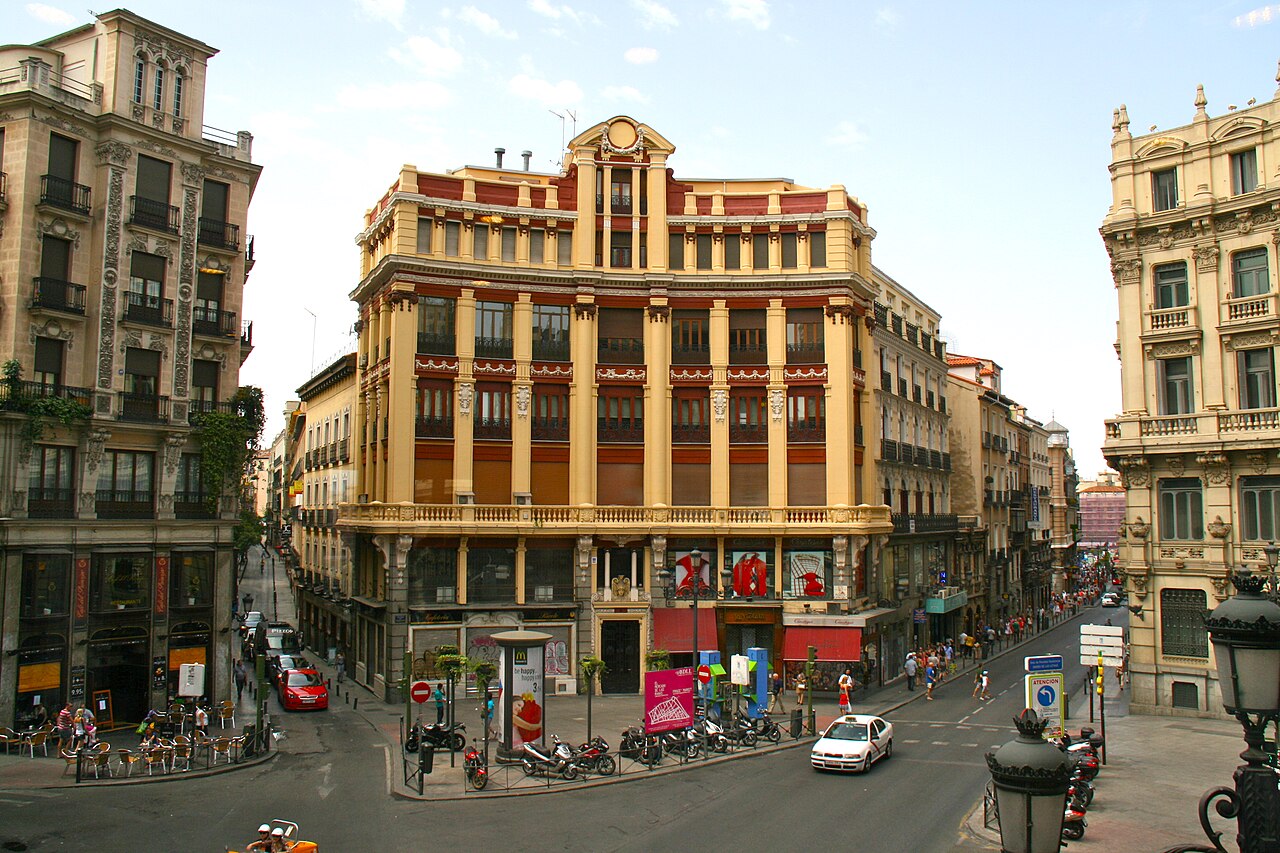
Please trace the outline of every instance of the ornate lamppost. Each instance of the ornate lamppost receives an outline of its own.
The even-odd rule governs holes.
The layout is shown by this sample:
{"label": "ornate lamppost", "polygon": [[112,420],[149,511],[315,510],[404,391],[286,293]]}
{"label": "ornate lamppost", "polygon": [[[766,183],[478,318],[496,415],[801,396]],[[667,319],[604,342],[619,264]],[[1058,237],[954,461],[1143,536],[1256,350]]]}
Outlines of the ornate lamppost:
{"label": "ornate lamppost", "polygon": [[1247,748],[1240,756],[1245,762],[1233,773],[1234,789],[1219,785],[1203,794],[1199,804],[1199,821],[1211,845],[1177,845],[1164,853],[1185,853],[1192,851],[1227,853],[1220,841],[1222,833],[1211,828],[1208,809],[1212,802],[1219,816],[1237,821],[1237,841],[1240,853],[1267,853],[1280,849],[1280,790],[1276,771],[1266,765],[1267,756],[1262,749],[1266,726],[1280,718],[1280,605],[1261,594],[1266,579],[1244,570],[1232,577],[1237,593],[1203,617],[1212,642],[1224,709],[1241,723]]}
{"label": "ornate lamppost", "polygon": [[1057,853],[1061,846],[1061,836],[1070,776],[1068,760],[1064,752],[1043,738],[1046,722],[1029,708],[1014,720],[1019,736],[985,756],[995,788],[997,818],[1000,831],[1002,853]]}

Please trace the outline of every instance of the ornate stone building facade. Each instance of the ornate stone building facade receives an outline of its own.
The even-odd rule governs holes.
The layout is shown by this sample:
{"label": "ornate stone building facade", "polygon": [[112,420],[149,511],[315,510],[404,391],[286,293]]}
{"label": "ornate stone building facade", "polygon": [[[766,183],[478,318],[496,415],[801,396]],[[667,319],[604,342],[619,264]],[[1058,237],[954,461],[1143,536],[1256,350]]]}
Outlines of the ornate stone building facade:
{"label": "ornate stone building facade", "polygon": [[[251,348],[250,330],[240,322],[241,296],[253,253],[243,225],[260,170],[251,160],[251,134],[218,131],[203,124],[207,66],[213,47],[118,9],[91,23],[37,44],[0,48],[0,285],[3,296],[0,354],[22,372],[5,382],[0,415],[0,513],[4,544],[0,606],[0,724],[24,723],[37,701],[52,710],[65,701],[99,703],[108,696],[115,721],[134,721],[172,695],[179,663],[204,662],[209,693],[216,698],[230,681],[226,643],[233,592],[231,537],[236,509],[228,499],[210,505],[199,474],[199,447],[192,437],[191,415],[224,407],[238,386],[239,367]],[[63,414],[34,424],[39,411]]]}
{"label": "ornate stone building facade", "polygon": [[1261,547],[1276,537],[1280,412],[1276,398],[1275,346],[1280,327],[1276,290],[1280,216],[1280,142],[1275,129],[1280,116],[1280,97],[1210,117],[1203,88],[1197,87],[1190,124],[1134,137],[1126,107],[1114,111],[1111,173],[1113,201],[1100,230],[1111,260],[1119,308],[1117,351],[1121,361],[1122,403],[1120,415],[1107,422],[1104,450],[1109,463],[1121,472],[1126,494],[1126,523],[1118,550],[1131,610],[1132,707],[1150,714],[1219,714],[1221,701],[1201,615],[1231,593],[1227,573],[1243,564],[1256,567],[1263,559]]}
{"label": "ornate stone building facade", "polygon": [[449,643],[474,656],[492,652],[491,632],[521,625],[551,633],[546,664],[559,689],[572,690],[579,656],[594,651],[607,661],[605,692],[638,691],[647,649],[666,648],[677,662],[692,660],[694,624],[701,649],[733,653],[761,645],[791,671],[814,643],[827,669],[850,664],[872,679],[879,650],[866,632],[881,609],[869,582],[892,524],[864,455],[863,429],[871,410],[863,369],[874,299],[867,211],[839,185],[815,190],[781,179],[679,180],[669,165],[675,147],[653,128],[619,115],[573,138],[558,175],[476,166],[436,175],[408,166],[368,214],[361,235],[362,277],[352,296],[359,306],[357,454],[360,499],[339,509],[338,523],[355,553],[355,643],[346,660],[355,678],[379,691],[397,682],[406,648],[429,669],[433,648]]}

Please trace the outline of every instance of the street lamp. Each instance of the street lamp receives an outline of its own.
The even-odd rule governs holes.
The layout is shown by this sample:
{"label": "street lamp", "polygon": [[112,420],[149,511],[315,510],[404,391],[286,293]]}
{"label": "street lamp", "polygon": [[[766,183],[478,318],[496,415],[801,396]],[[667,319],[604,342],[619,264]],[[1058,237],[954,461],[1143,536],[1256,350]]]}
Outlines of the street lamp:
{"label": "street lamp", "polygon": [[[696,547],[689,552],[688,557],[692,579],[693,610],[692,639],[693,652],[692,657],[692,694],[696,713],[698,690],[698,634],[699,610],[698,599],[703,596],[702,572],[703,558],[702,552]],[[675,571],[666,567],[658,572],[666,583],[668,597],[679,597]]]}
{"label": "street lamp", "polygon": [[1237,593],[1204,617],[1213,647],[1224,709],[1241,723],[1247,748],[1240,756],[1245,762],[1233,775],[1235,789],[1219,786],[1207,791],[1199,801],[1200,822],[1212,846],[1181,845],[1166,851],[1201,851],[1219,853],[1224,850],[1219,840],[1222,834],[1211,830],[1208,805],[1218,798],[1225,800],[1215,805],[1218,816],[1237,819],[1237,843],[1241,853],[1260,853],[1280,849],[1280,796],[1276,772],[1266,765],[1267,755],[1262,751],[1266,726],[1280,718],[1280,604],[1261,595],[1266,579],[1244,570],[1232,577]]}
{"label": "street lamp", "polygon": [[1276,570],[1279,563],[1280,565],[1280,548],[1274,541],[1270,541],[1267,546],[1262,548],[1269,571],[1270,595],[1275,600],[1280,594],[1277,589],[1276,582]]}
{"label": "street lamp", "polygon": [[1020,736],[985,755],[995,788],[996,808],[1003,853],[1057,853],[1061,846],[1061,836],[1070,776],[1068,761],[1064,752],[1042,738],[1046,722],[1028,708],[1013,720]]}

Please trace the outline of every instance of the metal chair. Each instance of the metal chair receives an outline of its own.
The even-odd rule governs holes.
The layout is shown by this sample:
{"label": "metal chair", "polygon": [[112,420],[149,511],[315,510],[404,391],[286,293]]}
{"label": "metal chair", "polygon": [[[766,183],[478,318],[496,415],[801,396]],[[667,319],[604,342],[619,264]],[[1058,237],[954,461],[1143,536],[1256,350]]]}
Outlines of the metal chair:
{"label": "metal chair", "polygon": [[212,763],[216,766],[220,756],[226,763],[231,764],[231,746],[232,742],[230,738],[223,737],[211,740],[210,747],[212,751],[213,759]]}
{"label": "metal chair", "polygon": [[109,745],[107,743],[108,749],[95,751],[92,755],[92,762],[95,779],[99,778],[101,770],[105,770],[108,776],[115,776],[110,765],[110,760],[112,756],[109,750]]}
{"label": "metal chair", "polygon": [[171,751],[170,760],[170,770],[177,770],[177,763],[183,762],[183,770],[190,770],[190,766],[192,751],[191,745],[184,743],[176,743]]}
{"label": "metal chair", "polygon": [[236,726],[235,717],[235,705],[233,701],[229,700],[223,700],[220,704],[218,714],[221,728],[226,729],[227,720],[230,720],[233,730]]}
{"label": "metal chair", "polygon": [[152,775],[153,766],[159,765],[162,773],[168,772],[168,763],[171,753],[171,749],[161,746],[157,746],[145,753],[144,758],[148,771],[148,775]]}
{"label": "metal chair", "polygon": [[21,746],[29,748],[30,752],[30,757],[34,759],[34,751],[37,746],[41,748],[47,758],[47,743],[48,731],[40,730],[26,736],[22,739]]}
{"label": "metal chair", "polygon": [[0,726],[0,745],[4,746],[7,755],[15,744],[21,747],[23,738],[21,734],[14,730],[6,727]]}
{"label": "metal chair", "polygon": [[64,749],[60,749],[58,755],[65,762],[63,775],[65,776],[68,770],[76,765],[79,759],[79,755],[77,752]]}
{"label": "metal chair", "polygon": [[131,751],[127,749],[120,749],[113,754],[117,756],[119,767],[124,769],[126,777],[131,776],[132,766],[143,759],[142,755]]}

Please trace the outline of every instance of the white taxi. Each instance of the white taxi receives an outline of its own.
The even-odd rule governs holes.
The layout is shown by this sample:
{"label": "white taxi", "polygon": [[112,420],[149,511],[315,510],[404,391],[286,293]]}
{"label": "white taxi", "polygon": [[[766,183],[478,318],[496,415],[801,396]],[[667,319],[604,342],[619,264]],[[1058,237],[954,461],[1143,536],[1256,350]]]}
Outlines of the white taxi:
{"label": "white taxi", "polygon": [[811,752],[811,763],[814,769],[862,772],[869,770],[873,764],[883,758],[890,758],[893,751],[893,727],[891,723],[877,716],[856,714],[840,716],[831,723],[814,745]]}

